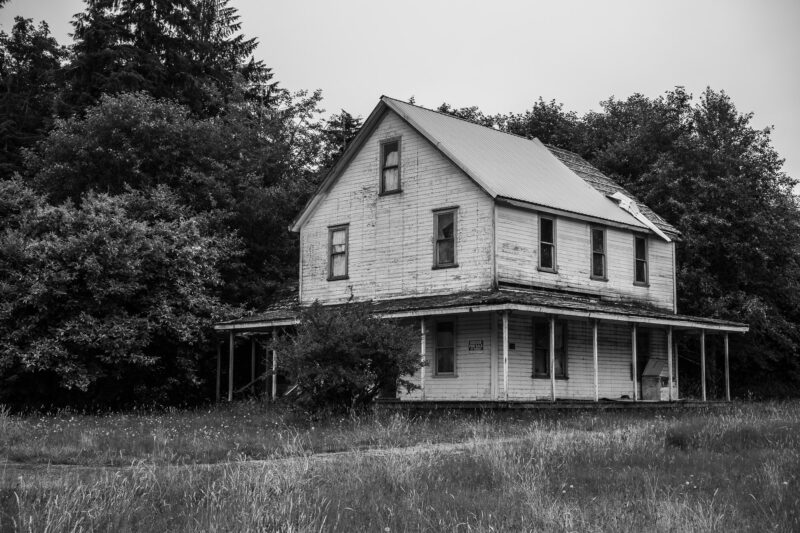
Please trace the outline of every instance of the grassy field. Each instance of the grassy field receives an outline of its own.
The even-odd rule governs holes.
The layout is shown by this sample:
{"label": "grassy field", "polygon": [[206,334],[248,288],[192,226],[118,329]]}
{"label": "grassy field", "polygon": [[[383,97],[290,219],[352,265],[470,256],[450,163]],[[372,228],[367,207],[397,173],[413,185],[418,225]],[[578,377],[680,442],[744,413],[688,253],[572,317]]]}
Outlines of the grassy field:
{"label": "grassy field", "polygon": [[436,413],[420,416],[386,413],[311,421],[298,420],[286,411],[249,402],[207,410],[98,416],[60,413],[54,416],[16,417],[0,411],[0,475],[0,531],[520,531],[800,531],[800,402],[760,404],[735,404],[718,411],[677,413],[577,412]]}

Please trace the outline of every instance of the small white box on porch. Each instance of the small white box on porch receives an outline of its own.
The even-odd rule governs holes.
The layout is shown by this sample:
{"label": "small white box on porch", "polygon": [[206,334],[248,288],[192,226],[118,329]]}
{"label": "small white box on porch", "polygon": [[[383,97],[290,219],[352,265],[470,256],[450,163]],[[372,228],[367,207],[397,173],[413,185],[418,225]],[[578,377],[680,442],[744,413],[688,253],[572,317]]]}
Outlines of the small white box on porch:
{"label": "small white box on porch", "polygon": [[[647,363],[643,372],[641,380],[642,396],[642,400],[663,401],[669,401],[669,379],[667,361],[663,359],[654,358],[650,358]],[[677,392],[674,381],[672,384],[673,390],[672,398],[677,400]]]}

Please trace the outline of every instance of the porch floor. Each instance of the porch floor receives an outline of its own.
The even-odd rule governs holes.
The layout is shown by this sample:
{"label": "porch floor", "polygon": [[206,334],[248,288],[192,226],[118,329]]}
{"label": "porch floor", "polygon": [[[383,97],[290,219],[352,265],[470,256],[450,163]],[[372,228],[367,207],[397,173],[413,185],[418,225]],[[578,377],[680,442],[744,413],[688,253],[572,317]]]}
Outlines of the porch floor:
{"label": "porch floor", "polygon": [[590,400],[557,400],[553,402],[548,400],[416,400],[378,399],[377,405],[379,409],[407,411],[456,410],[583,410],[591,411],[604,410],[642,410],[653,411],[657,410],[708,409],[717,409],[731,404],[726,401],[706,401],[685,399],[674,401],[648,401],[616,400],[601,399],[597,402]]}

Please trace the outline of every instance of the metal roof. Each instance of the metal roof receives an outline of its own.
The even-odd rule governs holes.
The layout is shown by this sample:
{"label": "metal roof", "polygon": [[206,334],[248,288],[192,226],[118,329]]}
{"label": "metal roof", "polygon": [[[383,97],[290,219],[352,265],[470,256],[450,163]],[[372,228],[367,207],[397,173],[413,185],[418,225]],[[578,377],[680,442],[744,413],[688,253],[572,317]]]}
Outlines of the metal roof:
{"label": "metal roof", "polygon": [[537,139],[528,139],[483,126],[446,114],[423,108],[384,96],[381,101],[403,118],[440,150],[494,198],[501,197],[525,202],[539,206],[593,217],[647,230],[647,226],[625,211],[569,168]]}

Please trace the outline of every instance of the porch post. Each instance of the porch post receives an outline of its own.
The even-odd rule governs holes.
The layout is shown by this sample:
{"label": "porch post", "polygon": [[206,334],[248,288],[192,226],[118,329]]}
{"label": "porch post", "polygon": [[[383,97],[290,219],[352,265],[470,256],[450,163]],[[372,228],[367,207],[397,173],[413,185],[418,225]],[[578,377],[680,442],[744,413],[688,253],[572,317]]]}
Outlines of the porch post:
{"label": "porch post", "polygon": [[251,392],[255,394],[255,386],[256,364],[256,350],[255,339],[254,335],[251,339]]}
{"label": "porch post", "polygon": [[216,402],[220,402],[221,392],[221,349],[222,343],[219,338],[215,337],[216,347],[217,362],[216,371],[216,384],[215,393]]}
{"label": "porch post", "polygon": [[[277,399],[277,352],[274,348],[272,351],[272,387],[271,396],[273,402]],[[272,338],[274,342],[277,336],[275,328],[272,331]]]}
{"label": "porch post", "polygon": [[673,329],[670,325],[667,332],[667,354],[668,362],[668,399],[671,403],[673,400],[673,390],[672,386],[673,380],[673,366],[672,368],[673,360]]}
{"label": "porch post", "polygon": [[490,330],[490,397],[493,399],[498,399],[498,378],[497,374],[498,358],[498,345],[497,316],[496,312],[490,312],[490,319],[491,323]]}
{"label": "porch post", "polygon": [[270,388],[269,390],[270,382],[265,378],[268,372],[270,367],[269,361],[270,353],[269,347],[265,345],[264,362],[264,377],[265,375],[264,384],[264,397],[269,399],[270,395]]}
{"label": "porch post", "polygon": [[507,402],[509,397],[508,384],[508,371],[509,359],[508,348],[509,336],[508,327],[509,329],[508,320],[509,315],[508,311],[504,311],[503,314],[502,326],[503,348],[503,376],[504,398]]}
{"label": "porch post", "polygon": [[231,402],[233,398],[234,370],[234,348],[235,338],[233,330],[229,334],[229,359],[228,392],[228,402]]}
{"label": "porch post", "polygon": [[550,368],[551,390],[551,401],[555,402],[555,326],[555,318],[551,316],[549,324],[549,350]]}
{"label": "porch post", "polygon": [[675,389],[677,398],[675,399],[680,399],[679,388],[679,353],[677,340],[675,340],[673,350],[674,350],[675,378]]}
{"label": "porch post", "polygon": [[705,347],[705,330],[701,328],[701,334],[700,338],[701,342],[701,374],[702,396],[702,401],[707,401],[706,382]]}
{"label": "porch post", "polygon": [[633,386],[633,400],[636,401],[638,400],[638,380],[637,357],[637,327],[636,323],[633,323],[631,332],[632,344],[632,352]]}
{"label": "porch post", "polygon": [[729,334],[726,332],[724,335],[724,355],[725,359],[724,363],[725,373],[725,381],[726,401],[729,402],[731,401],[730,387],[729,374]]}
{"label": "porch post", "polygon": [[422,365],[423,365],[420,370],[420,386],[422,399],[425,400],[425,378],[426,370],[425,366],[426,362],[426,331],[425,318],[420,316],[420,354]]}
{"label": "porch post", "polygon": [[594,378],[594,401],[597,402],[599,401],[599,392],[598,363],[598,322],[596,318],[593,323],[593,356]]}

